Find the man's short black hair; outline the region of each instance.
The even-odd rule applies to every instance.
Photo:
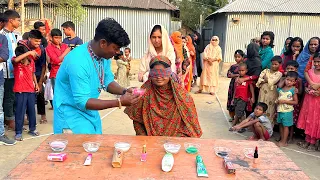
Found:
[[[256,106],[257,107],[258,106],[262,107],[264,113],[265,112],[266,112],[268,108],[268,105],[267,104],[262,102],[258,102]]]
[[[4,13],[0,13],[0,22],[4,23],[8,22],[8,20],[7,15],[6,17]]]
[[[11,19],[20,18],[20,17],[19,13],[13,10],[8,10],[4,12],[4,14],[7,18],[8,20]]]
[[[123,50],[129,50],[130,54],[131,53],[131,49],[128,47],[127,47]]]
[[[294,71],[288,71],[286,77],[287,77],[295,78],[296,81],[298,78],[298,73]]]
[[[52,29],[50,35],[51,33],[51,37],[58,36],[62,36],[62,32],[58,29]]]
[[[286,63],[286,67],[291,66],[296,67],[294,68],[299,68],[299,63],[297,61],[291,60]]]
[[[104,39],[109,43],[113,43],[119,45],[117,46],[123,47],[127,46],[130,44],[130,40],[127,33],[126,32],[118,22],[111,18],[107,18],[100,21],[95,31],[95,33],[94,40],[97,41]]]
[[[43,37],[42,33],[38,30],[31,30],[29,33],[29,38],[40,39],[44,38]]]
[[[281,56],[274,56],[271,60],[271,62],[276,61],[280,64],[282,63],[282,59]]]
[[[75,24],[71,21],[68,21],[64,22],[61,26],[61,27],[66,28],[71,28],[74,32],[75,30]]]
[[[38,30],[40,27],[44,27],[46,25],[43,23],[44,22],[38,21],[34,23],[34,29]]]

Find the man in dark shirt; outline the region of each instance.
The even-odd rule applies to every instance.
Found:
[[[35,30],[39,30],[42,33],[43,37],[41,40],[41,45],[45,48],[47,47],[48,43],[46,38],[44,37],[46,37],[46,33],[45,24],[43,22],[39,21],[38,21],[34,23],[34,28]],[[25,40],[28,40],[29,36],[29,32],[25,32],[27,33],[24,33],[22,37],[24,41]]]
[[[73,22],[69,21],[66,22],[61,25],[61,26],[63,29],[64,34],[67,36],[63,41],[63,43],[67,44],[71,49],[71,50],[78,46],[83,44],[82,38],[81,40],[77,35],[76,37],[75,28],[75,24]]]

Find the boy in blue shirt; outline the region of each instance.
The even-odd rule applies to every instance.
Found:
[[[75,28],[75,24],[73,22],[69,21],[66,22],[61,25],[61,26],[63,29],[64,34],[67,36],[63,41],[63,43],[67,44],[71,49],[71,50],[78,46],[83,44],[82,38],[81,40],[77,35],[76,37]]]

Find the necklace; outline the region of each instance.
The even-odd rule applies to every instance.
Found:
[[[104,84],[104,63],[103,59],[97,56],[93,51],[91,45],[91,41],[88,45],[88,50],[90,55],[96,71],[98,75],[99,80],[99,84],[98,91],[100,94],[102,90],[103,90],[107,92],[107,89]],[[95,61],[95,59],[96,59],[97,59],[98,64],[98,68]]]

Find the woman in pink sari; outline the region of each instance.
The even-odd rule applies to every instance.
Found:
[[[195,93],[202,93],[203,91],[208,92],[212,95],[215,95],[216,92],[218,87],[219,77],[219,63],[221,62],[222,58],[222,53],[221,49],[219,45],[219,39],[216,35],[211,38],[210,44],[206,46],[203,56],[203,69],[200,80],[200,85],[199,90]]]

